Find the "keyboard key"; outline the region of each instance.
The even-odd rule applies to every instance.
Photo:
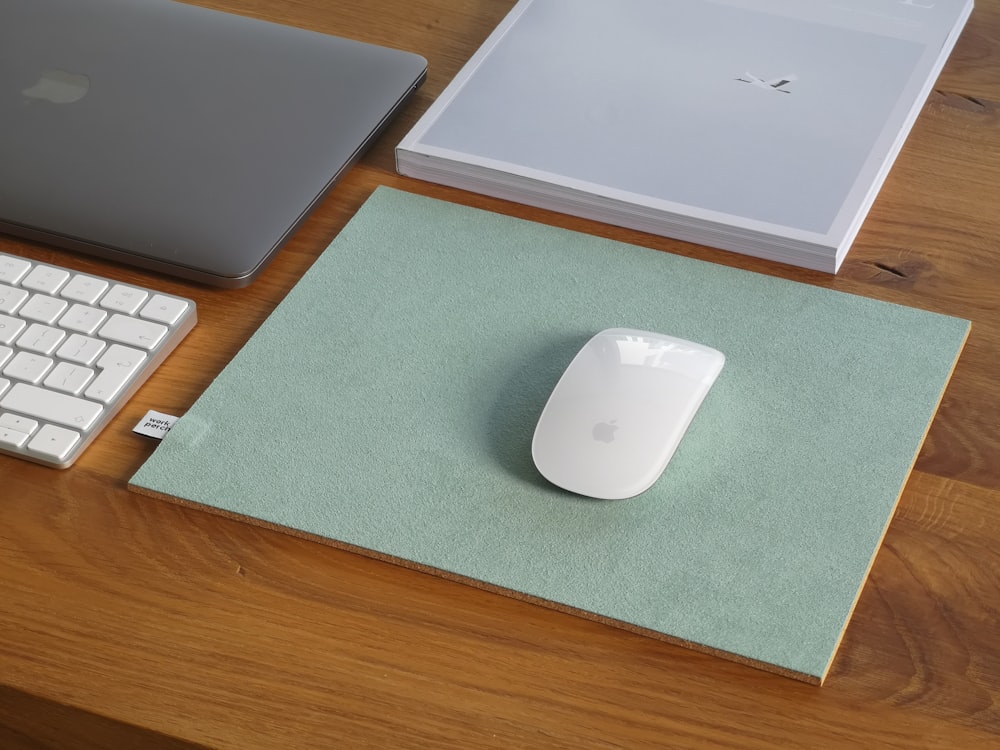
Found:
[[[75,304],[59,319],[58,324],[63,328],[87,334],[93,334],[108,316],[107,312],[101,309],[81,304]]]
[[[22,280],[20,286],[25,289],[52,294],[56,293],[70,277],[70,273],[64,269],[41,265],[36,265]]]
[[[27,324],[23,320],[0,314],[0,344],[12,344]]]
[[[31,439],[27,447],[29,450],[56,461],[62,461],[80,440],[81,436],[79,432],[48,424],[41,428],[35,437]]]
[[[60,296],[66,299],[89,305],[95,304],[102,294],[109,288],[110,284],[104,280],[82,274],[78,274],[73,277],[60,292]]]
[[[23,350],[44,354],[52,354],[67,334],[60,329],[49,326],[33,323],[18,337],[16,342],[17,346]]]
[[[3,369],[4,376],[15,380],[20,380],[32,383],[40,381],[53,365],[54,361],[47,357],[25,351],[17,352]]]
[[[21,307],[18,313],[23,319],[46,323],[54,323],[68,306],[69,302],[42,294],[35,294]]]
[[[99,304],[103,308],[127,314],[133,314],[138,310],[149,295],[143,290],[120,284],[115,284],[101,300]]]
[[[152,349],[166,333],[168,328],[161,324],[116,314],[101,328],[99,334],[102,338],[141,348],[147,350]]]
[[[18,447],[24,445],[33,432],[40,426],[37,421],[9,413],[1,413],[0,418],[0,444],[4,444],[10,447]]]
[[[24,383],[16,383],[0,400],[0,407],[37,419],[77,428],[82,430],[87,429],[93,424],[103,409],[102,405],[83,399]]]
[[[107,403],[116,397],[119,392],[135,373],[140,370],[147,356],[143,352],[113,343],[97,362],[97,367],[102,370],[85,392],[85,397]]]
[[[0,446],[15,447],[19,447],[25,444],[30,436],[29,433],[13,429],[0,426]]]
[[[29,433],[33,432],[38,426],[38,422],[12,413],[0,413],[0,427],[5,427]]]
[[[31,263],[25,260],[4,254],[0,254],[0,282],[4,282],[8,284],[13,284],[17,283],[28,273],[32,266]]]
[[[72,334],[56,352],[56,356],[70,361],[86,365],[92,364],[107,345],[104,341],[98,339],[77,334]]]
[[[24,290],[5,285],[0,285],[0,313],[14,313],[29,296],[29,292]]]
[[[94,376],[94,371],[86,367],[66,362],[61,362],[48,374],[43,383],[46,387],[74,395],[78,395]]]
[[[140,317],[169,325],[175,324],[187,310],[190,304],[186,301],[178,298],[167,297],[162,295],[154,295],[139,313]]]

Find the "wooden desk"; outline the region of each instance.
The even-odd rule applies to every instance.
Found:
[[[415,100],[254,285],[235,292],[204,288],[2,237],[0,249],[191,295],[199,303],[201,324],[73,469],[61,472],[0,456],[0,748],[145,748],[566,747],[1000,747],[1000,303],[1000,0],[981,0],[842,270],[836,277],[789,268],[405,179],[394,174],[393,147],[513,4],[512,0],[202,0],[206,5],[421,52],[430,60],[430,77]],[[148,407],[183,414],[379,183],[673,252],[970,318],[973,331],[825,686],[817,688],[599,624],[220,517],[131,494],[124,485],[153,447],[129,431]]]

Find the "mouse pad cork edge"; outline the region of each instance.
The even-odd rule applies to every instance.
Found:
[[[967,321],[706,263],[380,187],[133,477],[132,490],[186,503],[656,636],[813,683],[822,683],[969,329]],[[542,478],[531,461],[531,436],[546,400],[574,355],[594,333],[613,326],[660,331],[724,351],[727,363],[660,479],[644,494],[625,500],[595,500],[566,493]]]

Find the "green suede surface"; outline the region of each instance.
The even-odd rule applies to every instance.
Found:
[[[966,321],[683,258],[380,187],[132,479],[133,485],[468,577],[819,679],[825,674],[968,330]],[[572,496],[545,483],[533,466],[529,446],[539,412],[565,366],[593,333],[611,326],[651,330],[703,343],[725,352],[727,363],[663,476],[647,493],[625,501],[598,501]]]

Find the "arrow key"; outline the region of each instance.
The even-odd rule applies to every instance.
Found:
[[[66,457],[81,437],[78,432],[46,423],[26,446],[29,450],[51,460],[60,461]]]

